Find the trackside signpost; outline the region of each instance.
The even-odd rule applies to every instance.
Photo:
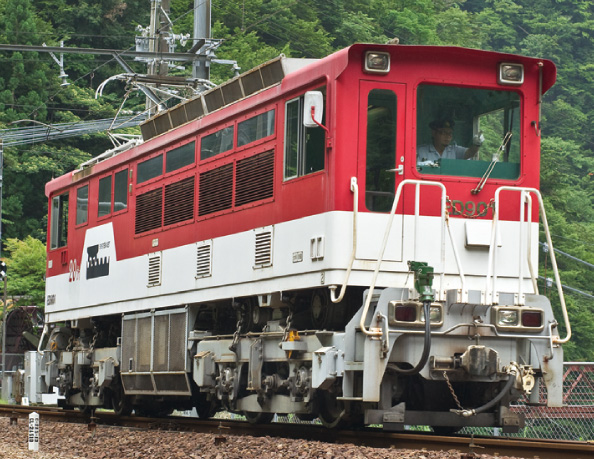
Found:
[[[34,412],[29,415],[29,425],[28,446],[28,450],[37,452],[39,449],[39,413]]]

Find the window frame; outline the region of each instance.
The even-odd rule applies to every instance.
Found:
[[[247,148],[251,148],[255,146],[268,141],[276,137],[277,109],[276,104],[271,107],[268,107],[253,114],[247,115],[237,120],[236,137],[236,150],[242,150]],[[255,119],[261,116],[270,114],[272,112],[272,132],[260,137],[258,137],[246,143],[239,145],[240,127],[242,124]]]
[[[414,138],[414,175],[421,179],[434,179],[440,181],[449,180],[467,182],[475,182],[483,176],[483,172],[473,175],[452,175],[436,171],[432,173],[422,171],[417,167],[418,151],[419,146],[430,143],[430,138],[425,142],[419,142],[420,128],[419,115],[421,111],[419,107],[419,91],[424,86],[431,86],[444,89],[451,88],[462,90],[473,90],[511,93],[517,96],[518,110],[517,118],[514,123],[519,131],[512,136],[512,142],[517,141],[519,150],[517,163],[500,160],[500,164],[518,164],[518,175],[513,178],[499,176],[499,174],[491,175],[489,179],[489,183],[519,183],[525,175],[525,167],[528,153],[524,145],[523,135],[525,126],[523,124],[526,99],[520,87],[505,87],[488,85],[482,86],[471,83],[460,84],[460,82],[425,80],[418,83],[414,90],[414,101],[416,114]],[[485,155],[485,151],[479,150],[477,157],[466,160],[459,159],[455,161],[474,161],[479,159],[480,155]],[[475,118],[479,118],[497,110],[473,115],[473,124]],[[468,146],[472,145],[472,135]],[[488,159],[482,161],[488,163]],[[498,109],[505,110],[505,107]]]
[[[97,211],[97,221],[101,221],[128,211],[129,205],[129,198],[131,182],[131,166],[127,165],[122,168],[117,169],[98,178]],[[99,183],[108,177],[111,177],[110,198],[110,208],[109,212],[103,215],[99,216]],[[126,205],[124,208],[117,210],[115,208],[116,199],[115,198],[116,180],[116,176],[125,172],[126,182],[125,191],[126,201]]]
[[[165,152],[162,150],[160,150],[141,160],[143,161],[138,161],[135,165],[136,172],[135,173],[135,185],[138,187],[143,187],[155,182],[160,179],[164,176],[165,164]],[[161,158],[161,171],[160,173],[142,181],[143,182],[139,182],[139,170],[142,164],[144,164],[150,161],[154,160],[159,157]]]
[[[196,164],[198,140],[194,138],[189,141],[185,141],[176,143],[171,146],[165,151],[164,157],[163,176],[170,176],[187,170],[195,166]],[[168,171],[167,169],[168,159],[168,155],[172,152],[183,148],[193,143],[194,144],[193,149],[193,157],[192,162],[184,165],[175,169]]]
[[[49,235],[48,242],[50,251],[59,250],[68,247],[68,233],[70,210],[70,191],[68,190],[51,197],[51,206],[49,226]],[[61,230],[65,230],[64,238],[64,244],[60,245],[60,240],[62,239]],[[58,204],[57,208],[54,204],[57,199]],[[66,215],[64,215],[64,207],[66,207]],[[57,210],[58,214],[56,217],[56,211]]]
[[[287,182],[304,177],[326,170],[326,149],[327,133],[323,128],[319,127],[308,128],[303,125],[304,97],[305,91],[297,96],[285,101],[284,106],[284,130],[283,147],[282,151],[283,155],[283,182]],[[287,169],[288,149],[290,145],[288,140],[289,130],[293,125],[289,123],[289,105],[298,102],[296,123],[297,127],[296,173],[287,177]],[[322,133],[323,138],[322,145],[322,153],[323,167],[308,172],[306,169],[308,157],[308,145],[307,138],[308,130],[318,133]],[[327,104],[326,84],[312,89],[322,91],[324,95],[324,117],[321,124],[326,124]]]
[[[211,129],[209,129],[200,134],[199,139],[199,144],[197,150],[198,162],[201,164],[211,161],[215,161],[234,153],[236,149],[236,136],[237,132],[235,119],[231,122],[228,122]],[[227,150],[214,154],[205,158],[202,157],[202,152],[204,140],[208,137],[229,128],[231,128],[233,132],[232,137],[232,144]]]
[[[76,199],[75,213],[75,217],[74,219],[76,228],[88,225],[89,221],[90,211],[89,213],[90,195],[90,184],[88,181],[86,184],[82,185],[76,187],[76,191],[75,195]],[[85,220],[79,222],[79,192],[86,188],[87,198],[86,212]]]
[[[97,219],[100,220],[111,215],[112,214],[113,198],[113,183],[114,181],[113,176],[113,172],[98,179],[97,192]],[[105,214],[100,215],[101,205],[101,193],[102,189],[101,185],[102,181],[106,181],[104,180],[109,179],[109,209]]]

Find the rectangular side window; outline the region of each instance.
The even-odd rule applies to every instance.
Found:
[[[163,156],[162,154],[147,160],[138,164],[137,175],[137,184],[140,184],[158,176],[163,174]]]
[[[115,173],[114,184],[114,193],[113,212],[117,212],[127,208],[127,185],[128,169],[126,169]]]
[[[301,136],[300,135],[303,129],[300,113],[300,103],[299,99],[297,99],[287,103],[286,108],[286,113],[285,122],[286,126],[285,131],[285,154],[284,175],[285,179],[293,178],[298,176],[298,155],[300,144],[299,140]]]
[[[317,126],[312,128],[303,126],[303,117],[304,103],[303,96],[286,103],[285,124],[285,147],[284,176],[285,180],[309,174],[324,169],[325,165],[325,132],[321,127]],[[325,114],[322,120],[323,125],[325,122]]]
[[[238,126],[238,133],[237,146],[240,147],[255,141],[274,134],[274,129],[275,111],[271,110],[239,123]]]
[[[191,142],[187,144],[169,151],[166,154],[166,173],[171,172],[191,164],[194,163],[195,153],[195,142]]]
[[[233,146],[234,126],[229,126],[202,138],[201,142],[200,159],[203,160],[231,150]]]
[[[111,188],[112,179],[111,174],[99,180],[98,201],[98,217],[102,217],[111,213]]]
[[[88,185],[86,185],[77,189],[76,217],[76,225],[82,224],[88,222]]]
[[[393,203],[395,188],[395,175],[394,170],[396,162],[396,127],[397,123],[396,114],[396,95],[391,90],[375,89],[368,94],[367,114],[366,176],[365,195],[366,206],[369,210],[379,212],[389,212]]]
[[[68,219],[69,197],[68,192],[59,196],[55,196],[52,200],[50,230],[50,249],[55,249],[67,246],[68,230]]]

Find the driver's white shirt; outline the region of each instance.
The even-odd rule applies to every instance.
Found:
[[[464,159],[464,155],[467,149],[467,148],[459,146],[455,144],[451,144],[446,147],[441,155],[438,153],[433,144],[427,145],[422,145],[418,147],[417,152],[417,163],[420,163],[428,161],[435,161],[442,158],[447,159]]]

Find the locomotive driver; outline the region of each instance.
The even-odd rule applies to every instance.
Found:
[[[447,119],[433,120],[429,125],[431,129],[432,140],[432,144],[418,146],[417,157],[417,165],[428,165],[434,163],[441,158],[450,159],[468,159],[474,157],[477,153],[484,140],[484,136],[480,133],[473,137],[473,145],[468,148],[451,144],[453,136],[454,121]]]

